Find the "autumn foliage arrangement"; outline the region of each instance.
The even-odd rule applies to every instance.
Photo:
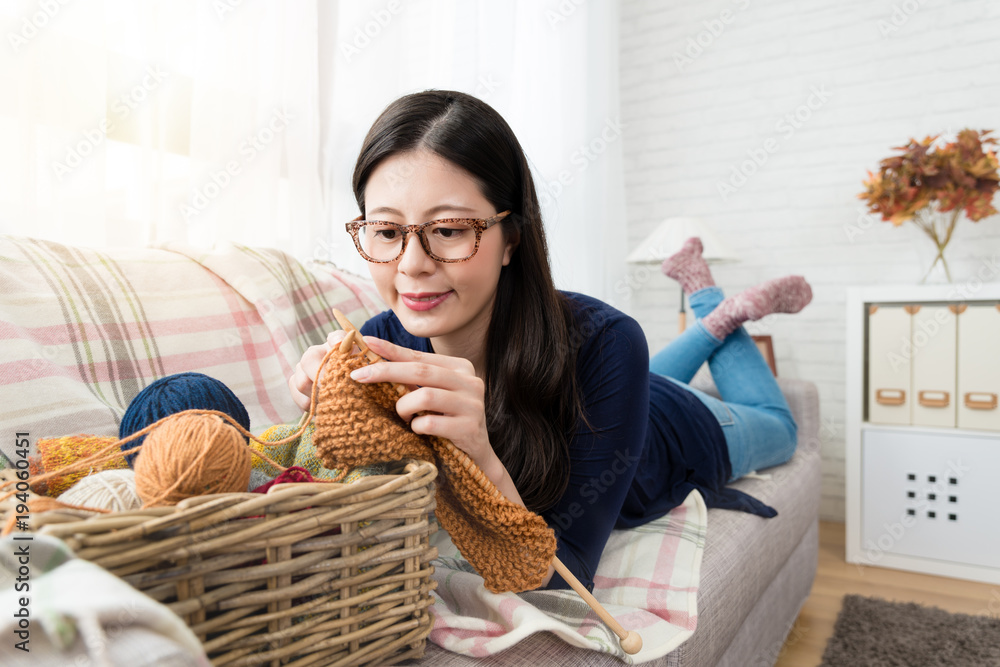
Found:
[[[898,226],[910,219],[935,242],[937,254],[924,279],[940,261],[950,282],[951,276],[943,253],[951,239],[958,219],[964,213],[973,223],[998,212],[993,203],[994,195],[1000,187],[997,156],[991,147],[997,144],[989,129],[980,131],[966,129],[959,132],[954,142],[937,144],[938,136],[929,136],[919,142],[912,138],[907,145],[893,148],[901,153],[882,160],[878,172],[868,172],[868,177],[863,183],[866,189],[857,196],[866,202],[869,212],[881,214],[883,220]]]

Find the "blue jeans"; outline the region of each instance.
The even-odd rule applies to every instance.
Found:
[[[650,371],[667,377],[694,393],[712,412],[722,426],[732,466],[732,481],[752,471],[783,463],[791,458],[797,444],[797,428],[787,403],[770,369],[749,334],[741,327],[721,341],[708,332],[701,321],[724,299],[722,289],[712,286],[689,295],[689,303],[697,318],[696,324],[685,331],[650,360]],[[706,360],[722,401],[686,385]]]

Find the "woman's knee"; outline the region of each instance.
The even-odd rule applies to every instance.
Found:
[[[783,455],[783,463],[791,459],[797,447],[797,424],[789,411],[783,409],[781,417],[782,424],[784,427],[786,434],[784,445],[782,449]]]
[[[785,463],[792,458],[797,447],[797,425],[789,410],[781,406],[767,410],[774,420],[770,435],[770,441],[768,449],[768,467]]]

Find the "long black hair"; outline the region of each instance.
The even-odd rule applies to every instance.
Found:
[[[365,190],[370,175],[381,162],[392,155],[419,149],[429,150],[469,173],[476,180],[484,197],[499,211],[513,211],[501,224],[507,241],[516,234],[520,239],[509,264],[501,271],[486,341],[486,418],[490,441],[528,508],[538,513],[552,506],[563,495],[569,479],[569,442],[584,415],[575,374],[576,346],[570,344],[574,318],[569,302],[554,288],[538,199],[525,154],[508,124],[492,107],[472,96],[460,92],[431,90],[404,96],[391,103],[376,120],[365,138],[353,175],[353,188],[360,211],[365,213]]]

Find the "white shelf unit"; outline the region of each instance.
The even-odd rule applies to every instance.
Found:
[[[861,567],[875,566],[1000,584],[1000,512],[997,508],[996,490],[1000,485],[1000,431],[938,427],[874,424],[867,421],[867,346],[869,306],[1000,303],[1000,283],[971,283],[965,284],[854,287],[847,289],[846,316],[846,560]],[[915,517],[906,516],[911,510],[899,498],[909,498],[920,507]],[[865,482],[865,441],[869,442],[867,461],[872,471]],[[944,495],[930,504],[918,497],[923,494],[926,499],[939,490]],[[961,521],[948,520],[951,508],[959,508]],[[945,462],[961,471],[951,480]],[[932,504],[940,513],[933,521],[927,520]],[[1000,356],[1000,339],[992,353]],[[973,473],[963,469],[975,466]]]

